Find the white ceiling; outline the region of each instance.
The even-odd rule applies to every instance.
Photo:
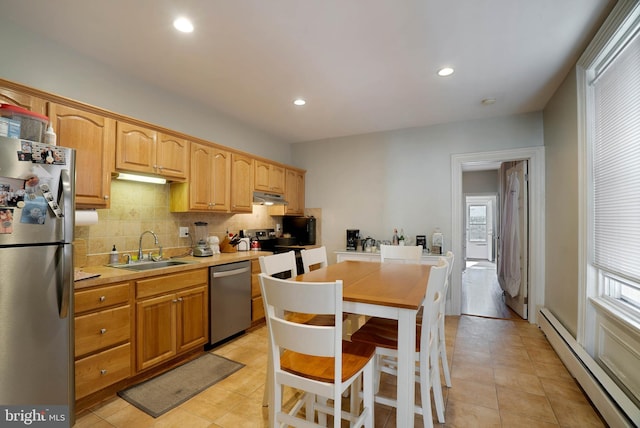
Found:
[[[18,0],[2,3],[2,16],[32,31],[45,33],[48,37],[120,71],[203,103],[290,143],[541,110],[570,69],[614,0],[210,0]],[[196,28],[193,34],[177,34],[171,24],[178,13],[192,18]],[[445,65],[456,67],[454,75],[439,79],[435,71]],[[297,107],[291,103],[297,96],[307,99],[307,106]],[[480,100],[489,97],[498,99],[494,105],[483,106]]]

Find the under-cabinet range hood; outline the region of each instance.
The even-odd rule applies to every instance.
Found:
[[[261,205],[285,205],[289,204],[285,200],[283,195],[264,192],[253,192],[253,203]]]

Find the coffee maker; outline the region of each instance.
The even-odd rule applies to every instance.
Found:
[[[359,229],[347,229],[346,232],[346,250],[351,251],[356,251],[359,239],[360,239],[359,233]]]

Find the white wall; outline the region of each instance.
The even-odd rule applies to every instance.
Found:
[[[576,74],[572,71],[566,78],[547,105],[544,111],[544,128],[546,171],[546,239],[547,249],[545,283],[545,305],[575,337],[578,323],[579,276],[579,253],[578,228],[579,220],[579,198],[577,92]]]
[[[136,79],[124,75],[108,65],[100,63],[74,52],[40,36],[27,32],[2,18],[0,13],[0,39],[2,43],[2,59],[0,63],[0,77],[35,88],[89,104],[226,146],[284,163],[291,164],[289,144],[282,143],[277,139],[212,109],[185,99],[178,94],[170,93]]]
[[[383,240],[391,239],[393,228],[403,229],[414,243],[416,234],[430,234],[439,227],[445,235],[445,250],[451,248],[451,155],[456,154],[539,146],[543,146],[543,128],[541,112],[497,118],[439,125],[293,144],[292,157],[294,164],[306,169],[306,207],[322,207],[322,241],[330,253],[345,247],[346,229],[360,229],[362,234]]]

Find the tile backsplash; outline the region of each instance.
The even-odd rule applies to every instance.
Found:
[[[191,247],[190,238],[178,238],[179,227],[189,226],[192,237],[194,233],[194,222],[199,221],[207,222],[209,234],[223,237],[226,231],[235,233],[242,229],[275,228],[276,223],[281,223],[281,218],[269,216],[267,207],[255,205],[251,214],[204,213],[169,213],[169,184],[161,185],[113,180],[111,187],[111,209],[98,209],[98,223],[90,226],[76,226],[75,231],[75,266],[80,267],[107,263],[110,250],[115,245],[120,254],[137,252],[140,234],[147,230],[153,230],[156,234],[166,256],[182,254]],[[142,246],[145,251],[156,250],[152,235],[146,234],[143,239]]]

